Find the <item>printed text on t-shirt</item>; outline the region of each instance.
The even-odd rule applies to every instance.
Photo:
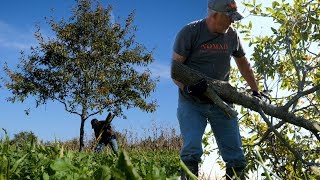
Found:
[[[222,53],[227,53],[229,48],[228,44],[226,43],[222,44],[218,43],[217,44],[211,43],[204,43],[206,44],[202,44],[200,47],[200,51],[203,52],[207,52]]]

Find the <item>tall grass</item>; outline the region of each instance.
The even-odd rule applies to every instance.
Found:
[[[105,149],[104,153],[98,154],[94,153],[93,148],[94,139],[93,135],[86,139],[84,151],[78,153],[79,144],[78,137],[67,141],[54,141],[48,142],[38,141],[34,134],[22,132],[10,140],[8,136],[0,140],[0,180],[9,179],[151,179],[177,179],[179,168],[179,150],[181,146],[181,138],[174,133],[170,134],[163,131],[157,136],[150,136],[145,139],[139,139],[135,137],[130,137],[123,133],[116,132],[116,135],[120,146],[121,152],[117,155],[113,154],[110,148]],[[135,142],[129,139],[135,139]]]

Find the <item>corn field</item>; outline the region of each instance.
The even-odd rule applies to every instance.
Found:
[[[0,180],[15,179],[41,179],[45,180],[54,179],[134,179],[176,179],[180,168],[179,161],[179,151],[173,150],[144,148],[142,149],[136,146],[132,148],[128,148],[128,146],[121,146],[123,147],[118,155],[113,154],[109,149],[99,154],[88,148],[81,152],[69,147],[71,142],[65,144],[60,142],[50,143],[43,143],[39,142],[34,139],[18,143],[10,141],[7,135],[0,141]]]

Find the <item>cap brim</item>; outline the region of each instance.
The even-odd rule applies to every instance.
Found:
[[[228,13],[229,18],[233,20],[234,21],[238,21],[242,19],[243,19],[243,17],[239,12],[236,11]]]

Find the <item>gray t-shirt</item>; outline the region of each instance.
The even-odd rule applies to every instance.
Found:
[[[237,57],[241,57],[245,55],[245,53],[243,49],[238,36],[236,32],[231,28],[229,28],[227,33],[223,34],[219,33],[211,33],[208,29],[205,18],[191,23],[182,28],[180,32],[177,34],[176,39],[174,45],[174,52],[182,56],[186,57],[185,65],[204,74],[209,77],[220,80],[229,81],[230,65],[231,56]]]

